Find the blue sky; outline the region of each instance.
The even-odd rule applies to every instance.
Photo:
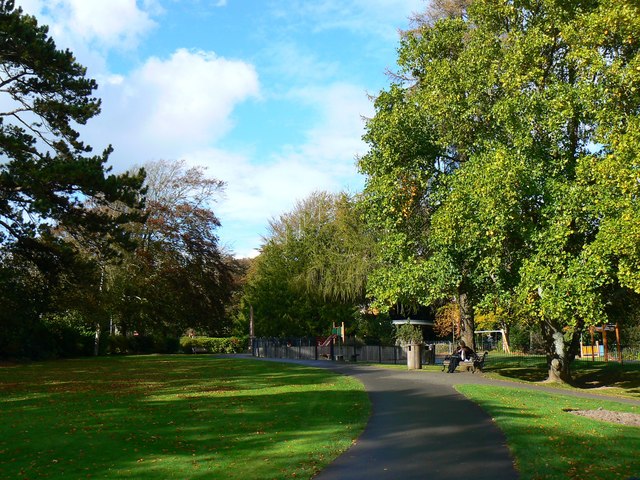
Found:
[[[384,71],[394,69],[399,29],[407,28],[411,14],[425,9],[425,1],[421,0],[19,0],[15,3],[50,27],[50,32],[59,47],[70,48],[100,86],[97,95],[103,99],[102,113],[81,130],[84,139],[98,151],[111,143],[115,149],[110,162],[116,172],[159,159],[183,159],[190,165],[206,166],[208,175],[226,181],[225,193],[213,207],[221,221],[220,240],[239,257],[256,255],[270,218],[279,216],[315,190],[357,192],[363,187],[363,178],[356,172],[355,157],[367,150],[362,141],[363,118],[374,112],[368,95],[374,95],[390,83]]]

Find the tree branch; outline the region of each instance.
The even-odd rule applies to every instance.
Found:
[[[5,80],[0,81],[0,88],[2,88],[11,83],[18,80],[22,77],[30,74],[29,72],[23,71],[18,74],[8,78]]]

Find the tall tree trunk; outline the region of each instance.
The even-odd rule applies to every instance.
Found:
[[[96,322],[95,328],[96,326],[94,341],[94,356],[98,356],[99,354],[99,349],[101,334],[101,327],[100,322]]]
[[[566,383],[572,384],[571,365],[579,348],[579,341],[582,330],[582,322],[578,322],[576,327],[567,332],[563,332],[563,327],[550,322],[545,321],[542,325],[542,332],[544,337],[547,354],[548,374],[547,382]]]
[[[468,346],[474,350],[476,350],[474,330],[475,330],[475,325],[473,313],[473,308],[469,305],[468,298],[466,293],[458,293],[457,302],[460,310],[461,338],[465,343]]]
[[[94,341],[94,356],[99,356],[99,348],[101,336],[101,324],[99,320],[96,323],[96,327]],[[104,281],[105,271],[104,263],[102,261],[100,264],[100,279],[98,289],[98,301],[100,305],[102,302],[102,297]]]

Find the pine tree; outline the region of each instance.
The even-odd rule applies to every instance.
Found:
[[[54,273],[74,258],[73,244],[54,232],[62,230],[67,234],[97,235],[112,242],[126,242],[127,234],[121,226],[135,218],[143,172],[135,175],[111,175],[105,165],[112,147],[97,155],[91,154],[92,148],[81,141],[76,125],[82,125],[100,112],[100,100],[92,95],[97,86],[95,81],[86,77],[86,69],[77,62],[70,50],[59,50],[49,35],[47,26],[40,26],[35,18],[26,14],[10,0],[0,0],[0,101],[0,182],[0,245],[5,252],[10,250],[32,260],[44,273]]]

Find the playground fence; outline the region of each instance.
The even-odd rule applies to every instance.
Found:
[[[407,358],[405,348],[399,345],[364,345],[352,338],[347,338],[345,343],[340,340],[321,342],[314,338],[254,338],[251,343],[251,354],[256,357],[309,360],[326,360],[392,364],[406,364]],[[518,351],[504,352],[498,344],[491,345],[477,345],[477,351],[481,353],[485,351],[489,352],[488,366],[524,366],[546,362],[546,357],[542,351],[524,352]],[[422,355],[422,364],[441,364],[445,356],[453,352],[455,344],[450,341],[425,342]],[[609,348],[606,359],[601,348],[584,348],[576,360],[589,361],[619,361],[617,348]],[[636,346],[622,347],[622,358],[624,362],[633,361],[640,361],[640,347]]]
[[[359,361],[373,363],[402,364],[407,362],[406,350],[402,346],[364,345],[354,344],[353,339],[349,339],[344,343],[339,341],[335,343],[331,342],[325,344],[314,339],[303,338],[291,339],[265,338],[254,338],[251,345],[251,352],[253,356],[259,357],[289,359],[353,361]],[[435,363],[436,359],[435,353],[437,349],[432,345],[425,345],[422,359],[424,364]]]

